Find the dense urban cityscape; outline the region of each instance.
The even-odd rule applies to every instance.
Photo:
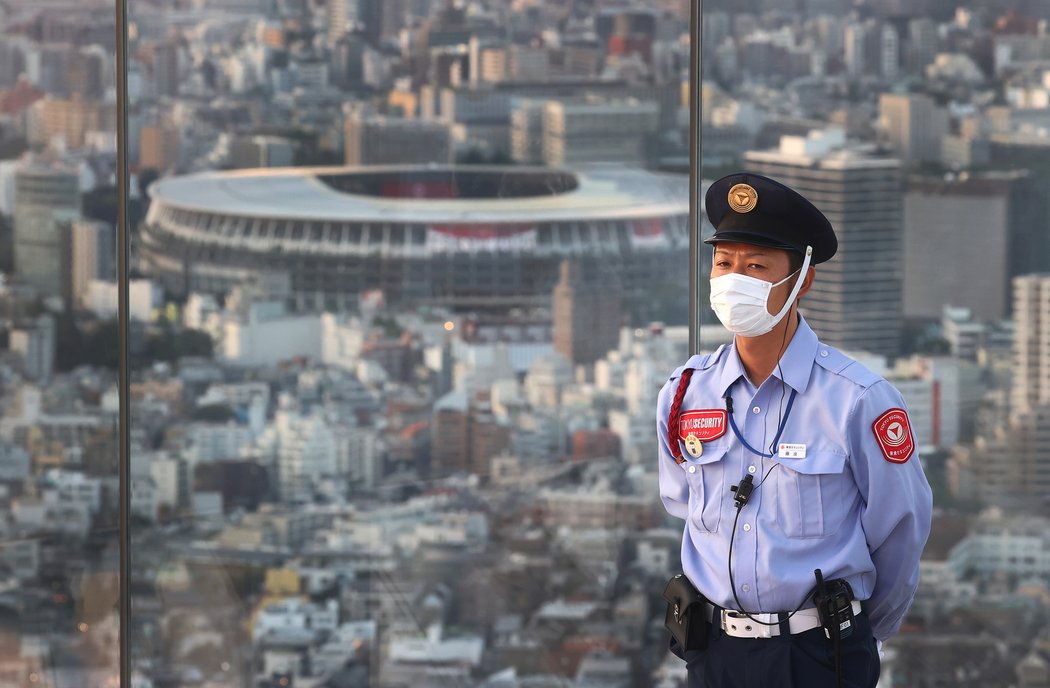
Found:
[[[683,522],[665,514],[657,486],[656,395],[689,353],[690,0],[128,0],[129,288],[132,687],[685,688],[685,665],[669,652],[661,590],[679,566]],[[893,382],[905,398],[936,507],[918,594],[901,632],[886,644],[879,688],[1050,687],[1050,196],[1050,5],[1044,0],[707,0],[701,22],[701,185],[739,168],[779,178],[811,199],[834,224],[840,247],[801,304],[816,333]],[[117,72],[114,3],[101,0],[0,0],[0,685],[118,687],[118,493]],[[731,340],[706,308],[699,338],[705,352]]]

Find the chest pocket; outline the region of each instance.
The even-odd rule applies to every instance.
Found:
[[[728,449],[727,441],[709,445],[705,444],[701,457],[689,460],[681,465],[689,486],[689,522],[692,529],[702,533],[717,533],[721,517],[723,493],[725,492],[724,478],[725,468],[723,459]]]
[[[777,476],[778,495],[777,506],[778,521],[786,536],[794,538],[818,538],[833,535],[839,528],[851,501],[848,490],[852,478],[845,472],[846,454],[829,451],[809,451],[805,459],[786,459],[778,461]]]

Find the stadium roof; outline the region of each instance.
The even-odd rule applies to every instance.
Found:
[[[148,188],[153,203],[192,211],[253,217],[376,222],[467,223],[488,223],[634,218],[688,214],[688,177],[657,173],[615,165],[591,166],[570,171],[523,166],[398,165],[394,166],[304,168],[275,168],[209,172],[159,179]],[[527,177],[530,188],[535,188],[537,179],[549,174],[553,190],[540,195],[519,192],[513,197],[463,197],[456,191],[463,177],[490,177],[484,186],[499,189],[504,179],[511,188]],[[366,183],[375,188],[374,177],[389,180],[389,185],[361,194],[340,190],[340,186],[357,188]]]

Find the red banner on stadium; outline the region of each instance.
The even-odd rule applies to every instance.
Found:
[[[427,247],[429,251],[436,252],[521,251],[534,249],[537,244],[537,233],[534,226],[526,224],[465,223],[456,224],[430,225],[427,234]]]

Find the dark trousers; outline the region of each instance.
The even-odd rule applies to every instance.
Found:
[[[835,654],[821,627],[797,634],[755,639],[728,637],[717,625],[712,625],[707,650],[683,652],[675,640],[671,638],[671,651],[686,662],[688,673],[688,688],[836,688]],[[880,661],[868,617],[864,613],[857,615],[855,629],[849,637],[840,642],[841,668],[844,688],[876,688],[880,671]]]

